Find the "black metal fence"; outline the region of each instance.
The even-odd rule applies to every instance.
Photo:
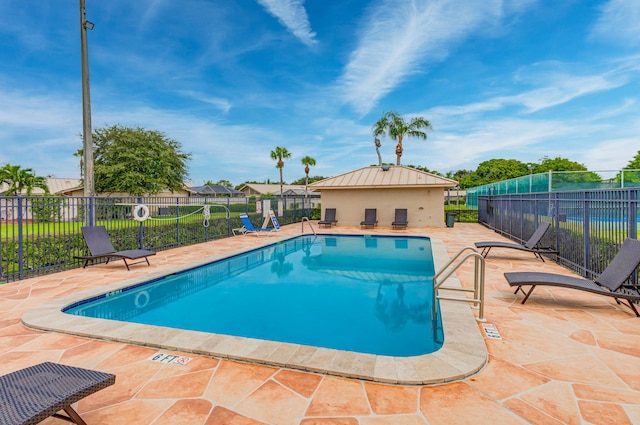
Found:
[[[559,252],[558,262],[583,276],[590,278],[601,273],[607,267],[626,237],[638,239],[638,223],[640,219],[640,207],[639,202],[640,188],[623,189],[593,190],[541,193],[533,193],[478,197],[479,222],[514,240],[522,242],[527,240],[541,221],[551,221],[552,225],[542,241],[543,245],[557,248]]]
[[[88,254],[81,233],[81,227],[87,225],[102,225],[106,227],[116,250],[144,248],[157,251],[228,237],[233,234],[233,229],[242,227],[238,215],[246,212],[256,227],[263,225],[263,211],[274,210],[281,225],[298,222],[305,216],[317,220],[320,215],[319,199],[288,196],[282,201],[278,198],[261,198],[151,197],[78,197],[44,196],[20,197],[0,197],[0,284],[82,266],[82,262],[73,256]]]

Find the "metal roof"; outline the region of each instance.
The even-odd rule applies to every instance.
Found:
[[[209,185],[190,187],[189,189],[199,195],[224,195],[228,194],[237,196],[240,195],[244,196],[244,192],[218,185],[213,186]]]
[[[64,178],[46,177],[45,182],[48,188],[50,194],[59,194],[76,187],[81,184],[81,179],[75,178]],[[32,195],[40,195],[44,194],[44,190],[36,187],[32,191]],[[0,195],[8,190],[9,185],[4,183],[0,185]],[[22,190],[21,195],[25,195],[26,191]]]
[[[280,184],[265,184],[247,183],[241,187],[241,190],[248,188],[260,194],[271,194],[280,193]],[[304,190],[305,186],[303,185],[293,185],[283,184],[283,190],[285,191],[291,189],[300,189]]]
[[[309,185],[311,189],[320,191],[325,189],[382,188],[432,187],[454,187],[458,185],[456,181],[412,168],[400,165],[402,166],[372,166],[362,168],[333,177],[316,182]]]

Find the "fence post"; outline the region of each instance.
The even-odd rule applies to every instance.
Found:
[[[638,200],[637,198],[638,190],[629,191],[629,204],[628,208],[629,226],[629,236],[637,239],[637,234],[638,228],[637,224],[638,220]]]
[[[95,198],[94,196],[90,196],[88,200],[88,217],[85,218],[88,226],[92,227],[96,225],[95,209]]]
[[[589,191],[585,191],[583,201],[583,228],[584,260],[583,269],[586,271],[590,270],[589,266],[590,262],[590,249],[589,251],[590,243],[590,200]]]
[[[177,246],[181,246],[180,239],[180,219],[179,221],[180,213],[180,204],[179,197],[176,197],[176,238]]]
[[[18,264],[19,278],[21,281],[24,277],[23,274],[24,270],[23,259],[24,259],[23,240],[23,218],[22,203],[23,199],[20,195],[17,198],[18,207],[17,211],[18,237]]]
[[[231,223],[230,225],[231,219],[231,205],[230,201],[231,197],[229,195],[227,198],[227,206],[228,216],[226,222],[227,220],[227,236],[231,236]]]

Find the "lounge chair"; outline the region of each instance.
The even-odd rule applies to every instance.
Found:
[[[268,234],[275,229],[263,227],[259,228],[254,227],[249,218],[247,214],[240,214],[239,217],[243,225],[245,230],[244,234],[253,233],[257,235],[264,234],[266,233]]]
[[[143,249],[116,251],[109,238],[106,228],[103,226],[88,226],[81,229],[85,241],[91,255],[85,256],[74,256],[74,258],[84,260],[83,268],[87,267],[88,263],[98,259],[107,258],[107,265],[111,258],[122,259],[128,271],[131,265],[143,262],[143,260],[128,264],[127,260],[135,260],[143,258],[147,265],[150,265],[148,257],[155,255],[155,252],[149,250]]]
[[[475,245],[477,249],[482,249],[481,255],[486,258],[492,248],[505,248],[521,250],[533,253],[536,258],[538,258],[544,262],[543,254],[558,254],[558,251],[552,248],[542,247],[540,245],[540,241],[550,226],[550,222],[541,222],[528,241],[522,244],[494,241],[476,242]]]
[[[407,217],[407,209],[395,209],[395,218],[393,222],[392,223],[392,228],[395,229],[402,229],[406,228],[408,224]]]
[[[640,317],[640,314],[633,303],[640,301],[640,294],[637,287],[631,285],[631,278],[640,264],[640,241],[627,238],[620,249],[606,269],[594,280],[575,277],[558,274],[539,272],[509,272],[504,274],[509,285],[516,288],[515,294],[520,290],[525,295],[522,304],[526,302],[536,286],[541,285],[575,289],[615,298],[619,304],[621,299],[626,301],[635,314]],[[532,286],[526,294],[522,286]]]
[[[325,211],[325,216],[324,220],[320,220],[318,223],[319,226],[327,226],[331,227],[334,223],[337,223],[336,214],[336,208],[326,208]]]
[[[363,221],[359,224],[363,227],[372,227],[376,226],[377,222],[377,210],[375,209],[365,209],[365,217]]]
[[[85,369],[49,362],[45,362],[16,371],[0,377],[0,424],[33,424],[38,423],[51,416],[78,424],[86,424],[71,405],[88,396],[115,383],[115,375],[92,370]],[[62,410],[66,411],[67,416],[57,413]]]

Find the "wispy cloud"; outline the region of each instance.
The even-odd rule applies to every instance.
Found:
[[[592,37],[603,39],[610,41],[616,41],[625,46],[636,48],[640,47],[640,3],[636,0],[611,0],[601,8],[601,14],[593,28]]]
[[[193,91],[180,90],[179,93],[187,97],[192,98],[197,100],[211,105],[225,113],[225,114],[229,112],[232,106],[230,102],[227,99],[209,96],[206,96],[201,93]]]
[[[316,35],[312,30],[304,4],[304,0],[257,0],[270,14],[277,18],[281,24],[285,27],[304,44],[309,46],[317,44]]]
[[[433,63],[443,60],[450,52],[452,48],[471,33],[482,30],[495,24],[502,14],[499,1],[443,0],[401,2],[382,0],[371,12],[363,23],[356,50],[352,54],[339,81],[339,87],[343,92],[343,101],[352,105],[358,112],[365,114],[384,96],[415,72],[424,61]]]

